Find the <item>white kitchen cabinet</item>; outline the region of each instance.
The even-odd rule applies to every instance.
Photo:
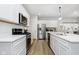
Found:
[[[79,55],[79,42],[71,42],[67,41],[62,38],[60,37],[62,36],[59,37],[53,34],[51,34],[50,37],[50,46],[51,48],[55,54],[56,55]],[[69,35],[69,37],[70,37],[70,36]],[[66,36],[66,38],[67,38],[67,37]]]
[[[22,13],[24,17],[25,16],[27,19],[27,26],[29,26],[30,18],[30,16],[26,9],[25,9],[23,5],[18,5],[17,10],[18,8],[18,12]]]
[[[67,51],[70,51],[70,46],[69,48],[68,42],[61,40],[61,38],[59,38],[53,35],[52,34],[50,40],[51,44],[50,45],[52,50],[53,50],[56,55],[66,55],[70,53]],[[52,47],[53,45],[53,49]],[[51,43],[51,41],[52,41],[52,42]]]
[[[23,38],[20,38],[16,40],[13,42],[0,42],[0,55],[26,55],[26,37],[21,37]]]
[[[59,53],[59,43],[57,43],[57,41],[55,37],[54,36],[50,36],[50,46],[52,50],[53,50],[56,55],[60,54]]]
[[[66,55],[70,53],[68,53],[69,49],[66,45],[65,47],[62,43],[59,43],[59,55]]]
[[[0,6],[0,16],[1,20],[7,20],[5,21],[16,22],[14,23],[18,22],[17,17],[17,7],[16,9],[17,5],[12,5],[14,4],[11,5],[7,4],[3,4],[1,5]]]
[[[50,41],[51,39],[50,44],[50,46],[53,50],[54,46],[54,42],[53,37],[50,36]]]
[[[15,23],[19,23],[19,13],[22,13],[28,20],[30,16],[29,16],[28,12],[24,9],[23,5],[17,4],[1,4],[0,7],[0,19],[6,21],[12,22]],[[29,23],[28,22],[28,24],[29,24]]]
[[[59,53],[58,43],[55,41],[54,42],[54,51],[57,56]]]

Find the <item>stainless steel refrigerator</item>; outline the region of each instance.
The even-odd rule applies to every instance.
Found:
[[[38,39],[42,39],[45,40],[46,38],[46,24],[38,24],[37,27],[37,37]]]

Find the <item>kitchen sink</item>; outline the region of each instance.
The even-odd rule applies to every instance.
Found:
[[[72,36],[76,34],[71,34],[65,33],[67,34],[63,33],[57,33],[56,35],[68,36]]]

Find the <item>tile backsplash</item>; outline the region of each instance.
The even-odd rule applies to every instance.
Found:
[[[79,31],[79,25],[77,24],[61,24],[60,27],[60,31],[65,31],[66,32],[73,33],[73,31]]]
[[[5,22],[0,22],[0,36],[12,35],[12,28],[23,28],[23,26],[13,24],[3,23]]]

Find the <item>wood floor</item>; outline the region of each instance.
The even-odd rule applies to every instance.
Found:
[[[28,53],[28,55],[54,55],[54,54],[48,46],[47,41],[45,40],[35,40],[33,43],[33,44]]]

